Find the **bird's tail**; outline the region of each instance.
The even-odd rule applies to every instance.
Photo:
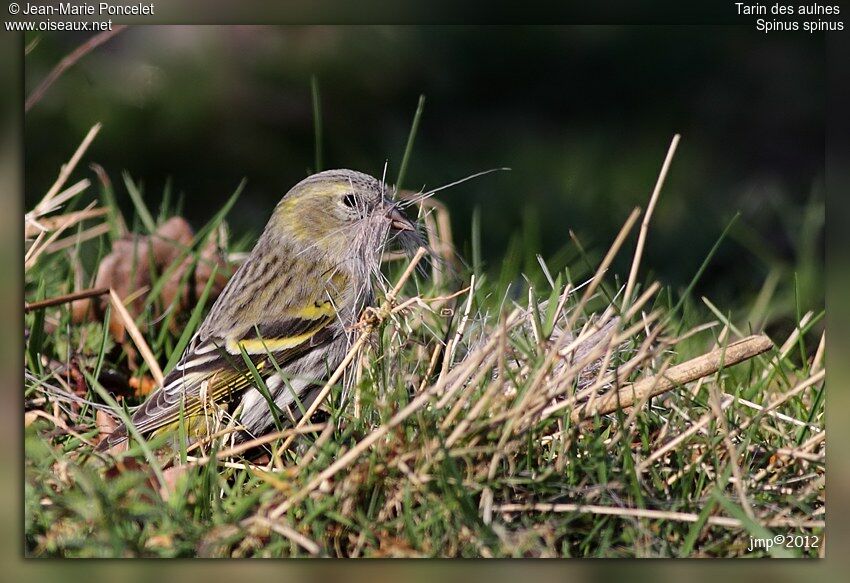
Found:
[[[102,453],[105,453],[113,447],[126,441],[128,437],[127,431],[125,425],[123,424],[116,428],[113,432],[104,439],[96,446],[95,451]]]

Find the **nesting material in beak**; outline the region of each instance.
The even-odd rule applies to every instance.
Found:
[[[399,208],[394,205],[389,208],[386,215],[391,224],[391,229],[399,232],[406,231],[415,232],[416,230],[411,221],[403,214]]]

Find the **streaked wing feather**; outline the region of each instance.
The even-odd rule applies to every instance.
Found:
[[[244,347],[248,357],[261,374],[275,370],[271,358],[282,371],[293,361],[306,353],[337,338],[333,328],[334,317],[326,316],[316,320],[293,318],[257,327],[239,339],[208,339],[192,342],[181,362],[164,379],[163,387],[155,392],[133,415],[133,423],[141,433],[149,433],[178,421],[182,399],[185,418],[198,412],[205,406],[201,394],[206,382],[206,398],[219,403],[253,385],[254,379],[239,349],[240,344]]]

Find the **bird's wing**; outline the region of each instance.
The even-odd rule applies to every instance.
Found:
[[[265,379],[271,376],[277,367],[284,371],[298,358],[335,340],[346,333],[338,315],[340,293],[349,283],[344,273],[315,261],[300,281],[296,281],[286,269],[274,266],[276,255],[267,253],[265,259],[245,263],[232,277],[192,340],[177,366],[164,379],[163,386],[153,393],[133,414],[132,423],[143,434],[148,434],[179,422],[181,411],[185,419],[200,412],[210,401],[223,402],[255,384],[245,356]],[[99,444],[98,449],[105,450],[127,438],[127,428],[122,426]],[[269,285],[272,279],[284,276],[289,287],[285,302],[274,294],[275,285]]]
[[[332,341],[343,332],[335,325],[335,316],[329,313],[317,318],[291,318],[255,327],[240,338],[224,337],[195,338],[178,364],[164,379],[163,387],[154,392],[134,414],[132,420],[135,427],[142,433],[146,434],[179,421],[182,402],[184,419],[197,413],[211,400],[217,403],[225,402],[243,390],[254,385],[254,378],[245,360],[244,353],[264,378],[276,370],[274,364],[283,370],[294,360],[308,352]]]

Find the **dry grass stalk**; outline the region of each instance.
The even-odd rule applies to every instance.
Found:
[[[327,428],[327,424],[311,424],[299,427],[289,428],[267,434],[260,437],[249,440],[232,447],[217,452],[214,459],[221,460],[236,456],[253,448],[270,443],[279,439],[294,436],[317,432]],[[213,458],[209,457],[202,457],[195,460],[196,465],[203,465],[210,462]],[[200,444],[194,443],[187,451]],[[225,432],[229,433],[233,430]]]
[[[690,522],[695,522],[701,518],[698,514],[638,508],[628,508],[564,503],[559,504],[533,503],[531,504],[502,504],[494,507],[494,511],[507,513],[528,512],[581,513],[599,514],[616,516]],[[768,528],[802,528],[807,529],[824,528],[825,522],[821,520],[807,520],[781,518],[763,520],[762,525]],[[734,528],[745,528],[744,524],[739,519],[717,516],[709,516],[705,522],[712,525]]]
[[[406,201],[415,202],[419,210],[419,215],[424,221],[430,250],[440,260],[433,262],[435,281],[441,284],[443,275],[443,266],[452,269],[459,267],[459,262],[454,247],[451,225],[451,216],[447,206],[440,201],[432,197],[422,198],[421,193],[408,190],[401,190],[398,194],[399,199]]]
[[[59,192],[62,187],[70,176],[100,130],[102,125],[98,122],[89,131],[69,161],[61,167],[59,174],[57,179],[42,199],[31,212],[30,215],[36,218],[56,208],[51,205],[51,201]]]
[[[566,330],[573,329],[578,317],[601,283],[605,273],[618,252],[639,215],[640,210],[636,208],[632,212],[623,226],[603,259],[581,298],[567,321]],[[537,373],[534,379],[523,395],[515,404],[511,415],[507,417],[506,422],[499,441],[499,447],[503,447],[506,443],[521,415],[527,408],[529,400],[536,395],[540,386],[549,375],[553,365],[560,355],[560,343],[556,343],[547,353],[543,364]],[[494,468],[499,456],[495,455],[491,468]]]
[[[109,211],[107,208],[99,207],[88,210],[75,211],[67,213],[63,215],[44,217],[33,219],[25,224],[25,238],[29,239],[36,236],[41,232],[54,230],[69,220],[75,223],[83,220],[101,217],[107,215]],[[89,186],[89,180],[84,180],[77,184],[83,186],[78,190],[72,191],[74,196]],[[53,200],[56,202],[62,195]]]
[[[654,396],[715,373],[722,367],[732,366],[766,352],[773,347],[772,341],[764,335],[752,336],[683,363],[672,367],[662,376],[643,379],[602,398],[591,408],[581,406],[571,413],[571,419],[576,423],[587,417],[611,413],[622,407],[630,406],[647,395]]]
[[[619,365],[616,370],[608,371],[593,384],[584,388],[564,399],[551,404],[547,402],[540,402],[528,407],[528,418],[534,415],[540,414],[541,418],[548,418],[558,411],[563,410],[587,399],[601,388],[609,386],[619,386],[627,378],[652,357],[656,349],[654,345],[662,329],[660,325],[649,333],[628,361]],[[610,339],[608,344],[599,344],[563,372],[560,378],[556,382],[556,390],[549,391],[546,396],[552,398],[559,397],[570,390],[574,379],[594,360],[603,356],[609,345],[616,345],[630,338],[638,331],[643,329],[642,324],[636,324]],[[658,318],[657,313],[652,319]]]
[[[250,520],[254,524],[266,527],[284,536],[305,549],[312,555],[318,555],[322,548],[313,540],[300,533],[288,525],[275,521],[270,521],[257,516]]]
[[[746,420],[737,427],[729,432],[729,439],[735,439],[754,423],[758,421],[776,409],[780,406],[809,388],[824,380],[825,375],[825,371],[821,370],[801,382],[792,389],[771,402],[753,417]],[[696,459],[668,478],[667,483],[669,486],[692,470],[692,468],[701,464],[705,457],[709,455],[710,451],[703,451]]]
[[[81,243],[101,236],[110,232],[111,228],[106,222],[101,224],[91,227],[77,234],[56,241],[47,246],[45,252],[49,254],[54,253],[69,248],[75,247]]]
[[[57,427],[61,428],[65,432],[79,440],[79,441],[88,445],[94,448],[94,444],[70,427],[67,424],[55,410],[53,415],[41,410],[36,409],[26,412],[30,417],[30,424],[32,418],[38,417],[43,418],[49,421]]]
[[[38,309],[59,305],[81,299],[108,294],[110,288],[92,288],[56,297],[29,303],[25,303],[24,310],[25,313]]]
[[[603,280],[604,276],[631,230],[640,214],[640,208],[635,208],[629,216],[599,266],[581,299],[574,309],[568,321],[566,329],[570,330],[574,328],[578,317],[582,314],[587,303]],[[571,231],[571,236],[575,239],[574,235]]]
[[[816,351],[815,355],[812,360],[811,371],[814,372],[820,370],[823,365],[824,356],[825,352],[825,330],[821,336],[818,347]]]
[[[729,436],[729,428],[724,415],[718,388],[714,382],[709,387],[709,401],[713,415],[717,421],[717,426],[728,454],[728,460],[735,482],[734,486],[738,494],[739,501],[750,520],[755,518],[755,513],[750,502],[750,498],[747,492],[746,484],[738,461],[739,453]]]
[[[164,378],[163,373],[152,351],[120,298],[111,288],[109,294],[110,304],[113,308],[130,336],[133,340],[144,361],[148,366],[158,386],[162,386]]]
[[[807,427],[813,431],[818,432],[822,431],[822,427],[811,423],[807,423],[803,421],[775,411],[767,411],[765,414],[773,418],[801,427]],[[764,407],[745,399],[738,397],[733,397],[734,401],[757,411],[764,411]]]
[[[686,431],[678,435],[656,450],[649,456],[636,465],[636,472],[639,473],[644,471],[656,461],[685,441],[691,436],[707,427],[712,418],[712,413],[705,413],[697,422],[692,424]],[[722,403],[722,407],[727,406],[731,399],[727,399]]]
[[[348,367],[367,340],[372,331],[373,326],[367,324],[340,364],[319,392],[313,402],[295,426],[297,428],[302,427],[312,416],[324,402],[335,384],[340,380]],[[387,293],[385,305],[380,309],[370,312],[378,318],[385,318],[390,314],[396,297],[421,260],[428,251],[423,248],[419,248],[406,269],[392,290]],[[274,463],[279,463],[278,461],[294,439],[294,435],[289,437],[283,442],[274,455]]]
[[[103,31],[93,36],[79,46],[61,60],[32,92],[28,97],[25,103],[25,112],[28,112],[34,105],[40,101],[44,94],[49,88],[66,70],[70,68],[86,55],[96,48],[124,30],[128,26],[115,24],[110,30]]]
[[[475,275],[473,274],[470,281],[468,296],[465,309],[462,318],[455,335],[446,348],[444,361],[440,376],[443,377],[448,369],[452,366],[456,353],[457,347],[463,337],[469,318],[475,290]]]
[[[24,263],[26,271],[33,267],[41,255],[45,253],[62,233],[67,229],[75,225],[82,219],[72,216],[63,221],[50,235],[45,237],[47,231],[41,232],[26,253]],[[91,209],[95,204],[93,201],[85,210]]]
[[[644,249],[650,221],[655,207],[681,137],[679,134],[675,134],[671,142],[645,213],[641,226],[629,276],[624,294],[622,310],[627,310],[631,301],[631,296],[636,283],[640,264]]]
[[[415,412],[421,408],[447,385],[449,390],[466,382],[477,369],[479,364],[474,362],[465,361],[452,371],[443,382],[439,381],[424,392],[418,395],[387,422],[376,429],[327,468],[318,474],[300,490],[268,513],[269,518],[273,520],[281,516],[296,504],[305,498],[321,484],[335,475],[341,470],[349,465],[361,454]],[[492,338],[488,344],[492,344],[498,338]]]

